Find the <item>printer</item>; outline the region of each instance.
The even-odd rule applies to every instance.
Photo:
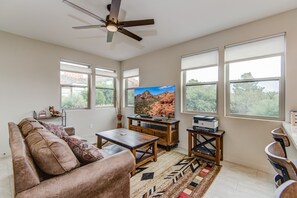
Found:
[[[213,133],[217,131],[218,129],[218,120],[215,119],[215,117],[207,116],[197,115],[193,117],[193,129],[196,130],[207,132],[213,132]]]

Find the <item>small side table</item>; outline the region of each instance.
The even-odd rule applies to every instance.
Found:
[[[200,157],[215,161],[217,165],[220,165],[220,160],[223,160],[223,136],[225,132],[226,131],[220,130],[218,130],[218,131],[214,133],[201,131],[197,130],[193,130],[192,128],[188,128],[187,130],[188,134],[188,156],[192,156],[192,154],[193,154]],[[199,140],[198,136],[202,137]],[[213,143],[215,140],[215,146]]]

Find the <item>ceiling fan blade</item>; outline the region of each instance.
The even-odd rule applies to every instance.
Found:
[[[141,41],[142,39],[142,38],[131,32],[123,28],[119,28],[118,31],[119,32],[126,35],[127,36],[128,36],[138,41]]]
[[[123,21],[118,23],[119,26],[127,27],[136,26],[149,25],[153,25],[154,23],[154,19],[148,19],[144,20],[140,20],[128,21]]]
[[[111,5],[109,19],[116,23],[118,22],[118,17],[121,1],[122,0],[112,0]]]
[[[114,32],[107,31],[107,42],[111,42],[113,38]]]
[[[94,28],[107,27],[104,25],[89,25],[85,26],[81,26],[71,27],[74,29],[89,29]]]
[[[71,2],[67,0],[63,0],[63,2],[73,8],[86,14],[102,22],[102,23],[106,23],[106,21],[102,18],[92,13],[77,5],[72,3],[73,2]]]

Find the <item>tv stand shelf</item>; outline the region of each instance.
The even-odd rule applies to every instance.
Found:
[[[153,135],[159,137],[158,144],[161,145],[166,146],[166,150],[169,151],[171,147],[175,146],[178,144],[179,140],[179,122],[181,121],[172,119],[166,120],[167,119],[158,120],[151,118],[147,118],[132,116],[128,116],[128,126],[129,130],[133,130],[139,132],[148,134]]]

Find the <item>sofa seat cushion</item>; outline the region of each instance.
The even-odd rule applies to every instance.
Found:
[[[64,129],[63,126],[50,123],[47,123],[39,121],[41,125],[42,125],[48,130],[60,138],[63,138],[64,136],[68,136],[68,135]]]
[[[80,162],[84,164],[92,162],[99,160],[103,158],[103,156],[99,149],[89,143],[78,138],[71,136],[67,136],[69,137],[64,137],[64,139],[68,144],[71,149]]]
[[[50,175],[59,175],[67,172],[81,165],[65,141],[54,135],[54,134],[50,133],[45,129],[36,129],[31,131],[25,139],[32,155],[35,162],[40,169],[44,172]]]

